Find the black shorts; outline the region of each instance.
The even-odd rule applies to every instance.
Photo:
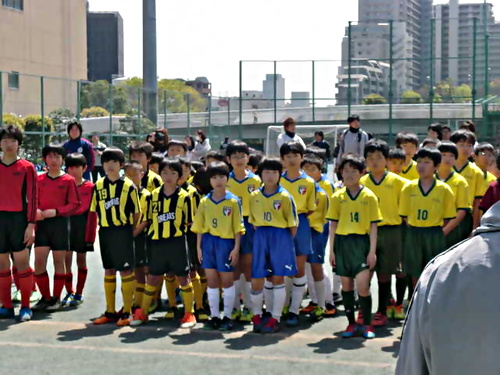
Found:
[[[70,216],[70,245],[69,250],[79,253],[85,253],[93,250],[93,244],[88,246],[85,241],[86,229],[88,213],[83,214],[75,216]]]
[[[149,273],[154,276],[159,276],[170,273],[176,276],[186,276],[190,273],[191,267],[189,256],[186,244],[186,239],[184,235],[180,237],[173,237],[168,239],[156,240],[151,241],[151,256],[149,260]]]
[[[69,217],[53,217],[37,222],[37,225],[35,241],[35,247],[48,247],[54,251],[66,251],[70,249],[69,240],[69,234],[70,230],[69,225]]]
[[[17,252],[27,249],[27,247],[24,242],[24,234],[28,224],[27,220],[27,216],[25,212],[8,212],[2,211],[0,214],[0,254],[3,254]]]
[[[134,238],[134,246],[135,262],[136,268],[138,268],[143,267],[148,265],[148,261],[146,248],[147,244],[147,237],[146,232],[143,232]]]
[[[189,259],[193,270],[199,268],[200,264],[197,251],[197,234],[189,230],[186,235],[187,246],[189,255]]]
[[[128,225],[129,226],[111,227],[101,227],[99,231],[99,239],[102,263],[104,269],[114,269],[118,271],[125,271],[135,268],[134,245],[133,231],[132,226]]]

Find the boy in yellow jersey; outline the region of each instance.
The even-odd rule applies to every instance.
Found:
[[[103,324],[115,322],[120,326],[130,325],[131,312],[136,285],[135,276],[133,270],[135,266],[134,245],[134,230],[139,220],[141,212],[138,193],[132,181],[125,177],[120,177],[120,170],[126,160],[121,149],[109,147],[104,150],[101,156],[102,163],[106,176],[98,180],[95,185],[91,203],[90,212],[97,212],[100,229],[99,234],[99,239],[102,263],[105,271],[104,283],[106,300],[106,312],[100,317],[94,320],[94,324]],[[123,309],[121,316],[117,316],[115,302],[116,278],[116,271],[120,272],[122,285]]]
[[[249,220],[256,228],[255,233],[252,266],[252,290],[251,295],[253,315],[252,321],[253,325],[253,331],[259,333],[273,333],[281,330],[280,321],[286,298],[285,277],[291,277],[297,274],[296,256],[293,243],[293,236],[297,233],[298,219],[293,196],[279,184],[283,166],[279,159],[267,158],[262,161],[259,168],[263,184],[261,188],[252,193],[250,201],[250,213]],[[273,297],[268,304],[266,300],[266,314],[263,316],[263,291],[265,278],[272,282],[272,288]]]
[[[484,179],[483,174],[479,168],[473,163],[468,160],[471,157],[476,140],[475,134],[467,130],[458,130],[453,132],[450,138],[451,142],[456,144],[458,151],[458,157],[455,163],[454,170],[464,177],[469,185],[470,203],[472,207],[472,211],[471,214],[467,214],[460,224],[461,233],[463,233],[467,238],[471,233],[479,224],[479,204],[483,194],[483,181]]]
[[[399,208],[401,192],[407,180],[385,169],[386,163],[389,153],[389,148],[386,142],[381,140],[371,140],[365,145],[364,154],[370,172],[361,178],[360,183],[372,191],[378,198],[379,205],[383,220],[378,224],[377,239],[377,264],[375,269],[377,273],[378,283],[378,309],[372,321],[374,327],[386,325],[388,320],[388,310],[392,317],[398,319],[404,319],[403,301],[406,288],[406,276],[402,273],[402,263],[403,231],[402,220],[398,213]],[[391,294],[391,283],[392,275],[397,275],[396,292],[396,306],[388,308]]]
[[[201,266],[205,269],[208,285],[207,293],[211,314],[211,320],[206,324],[205,329],[217,329],[223,331],[229,331],[233,329],[233,322],[231,318],[231,313],[234,305],[235,291],[233,275],[234,269],[238,262],[241,237],[245,233],[240,201],[238,197],[226,190],[229,174],[229,167],[223,162],[213,162],[208,166],[207,171],[213,190],[201,200],[192,229],[197,235],[197,248]],[[222,284],[224,305],[223,318],[221,321],[219,307],[220,299],[219,286],[220,282]]]
[[[136,282],[136,288],[134,302],[136,307],[141,307],[146,280],[146,272],[145,268],[148,266],[147,259],[147,253],[146,249],[147,241],[147,230],[148,224],[147,215],[148,203],[151,193],[146,189],[141,186],[141,180],[144,174],[143,166],[138,162],[132,161],[124,164],[124,168],[125,176],[131,180],[137,188],[141,210],[141,217],[137,225],[134,230],[134,242],[135,268],[134,270]]]
[[[145,188],[150,192],[162,185],[162,181],[159,175],[154,172],[148,168],[148,165],[151,160],[153,151],[153,147],[150,143],[146,142],[137,141],[133,141],[129,147],[129,154],[130,160],[139,162],[142,166],[145,172],[143,177],[141,181],[141,186]]]
[[[364,158],[348,154],[341,162],[339,169],[343,179],[345,187],[334,193],[326,219],[331,220],[330,237],[330,264],[336,268],[336,273],[341,277],[343,301],[346,315],[349,323],[345,331],[342,335],[345,338],[353,337],[358,329],[355,322],[354,313],[354,281],[356,281],[361,309],[364,318],[362,332],[363,337],[370,339],[376,337],[371,322],[372,298],[370,292],[370,282],[373,270],[376,264],[377,225],[382,219],[376,195],[366,187],[360,185],[360,179],[365,170]]]
[[[441,154],[441,162],[437,170],[436,175],[437,179],[448,184],[452,190],[455,196],[456,210],[456,217],[448,222],[448,223],[443,229],[446,241],[446,249],[467,238],[468,233],[461,233],[460,228],[460,224],[468,213],[470,215],[471,207],[469,187],[467,181],[459,174],[454,171],[453,167],[458,156],[458,150],[455,144],[449,141],[442,141],[437,148]]]
[[[404,164],[406,160],[405,154],[403,150],[399,148],[395,147],[391,147],[388,154],[387,161],[387,169],[388,171],[401,176],[404,168]]]
[[[491,183],[497,180],[496,176],[489,172],[489,169],[491,169],[491,165],[495,165],[495,150],[493,146],[489,143],[480,143],[475,147],[474,152],[474,158],[476,166],[481,170],[483,174],[483,178],[482,191],[481,196],[483,196]]]
[[[164,157],[161,153],[157,152],[153,152],[150,160],[148,164],[148,169],[158,175],[159,173],[159,165],[164,158]]]
[[[182,172],[182,165],[178,159],[166,158],[160,163],[160,175],[164,184],[152,192],[148,207],[148,219],[151,223],[149,228],[150,246],[149,272],[141,307],[135,311],[131,326],[138,326],[148,320],[148,312],[152,299],[156,293],[158,285],[162,283],[164,274],[176,276],[181,287],[184,308],[184,315],[180,322],[180,328],[192,328],[196,323],[196,319],[193,313],[193,288],[189,277],[190,265],[185,236],[188,224],[192,222],[191,211],[191,200],[189,194],[177,185]]]
[[[170,141],[167,146],[167,156],[170,157],[177,157],[186,156],[188,148],[186,143],[176,140],[170,140]]]
[[[316,191],[315,182],[300,169],[305,149],[299,142],[290,142],[283,144],[280,148],[280,153],[284,168],[286,168],[286,172],[282,174],[281,186],[291,194],[295,201],[299,218],[299,224],[296,235],[294,239],[295,250],[297,259],[297,273],[293,280],[292,294],[289,312],[287,319],[286,325],[290,327],[295,327],[299,325],[298,315],[306,284],[305,268],[307,257],[312,254],[312,249],[311,228],[307,218],[311,214],[316,210]]]
[[[233,141],[228,146],[226,150],[226,156],[233,169],[229,176],[227,189],[239,198],[242,206],[242,210],[245,229],[245,233],[241,239],[239,263],[235,269],[234,277],[236,294],[235,303],[232,315],[233,320],[239,320],[250,323],[252,316],[250,309],[250,297],[252,257],[254,229],[248,220],[250,212],[250,199],[251,193],[259,188],[261,184],[260,178],[253,173],[247,170],[248,161],[250,152],[247,144],[241,141]],[[245,306],[242,313],[241,309],[240,294],[242,294]],[[245,281],[240,280],[241,274],[244,275]]]
[[[415,286],[421,273],[429,261],[446,249],[446,243],[443,229],[448,222],[456,217],[456,210],[455,197],[451,188],[445,183],[435,178],[435,173],[441,161],[441,154],[438,149],[422,148],[417,154],[417,166],[420,178],[409,183],[403,188],[400,203],[399,213],[408,225],[405,235],[405,243],[403,256],[405,272],[412,277],[412,281]]]
[[[411,132],[399,132],[396,138],[396,146],[404,151],[406,160],[405,161],[401,175],[403,177],[411,181],[419,178],[419,176],[416,167],[416,163],[413,159],[418,150],[418,145],[419,141],[417,135]]]

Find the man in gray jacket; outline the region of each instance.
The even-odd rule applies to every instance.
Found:
[[[369,138],[367,133],[360,128],[360,116],[353,114],[347,120],[349,128],[342,133],[342,138],[340,141],[340,146],[337,158],[337,165],[339,165],[344,155],[349,154],[354,154],[359,156],[363,156],[365,144],[368,142]]]
[[[421,276],[411,303],[403,335],[396,371],[397,375],[425,375],[429,374],[442,375],[500,374],[499,352],[500,348],[500,300],[496,289],[500,283],[500,202],[496,202],[482,217],[480,226],[474,233],[472,238],[460,243],[434,259],[428,264]]]

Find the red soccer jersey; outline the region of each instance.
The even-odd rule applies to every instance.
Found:
[[[80,199],[74,178],[67,174],[64,174],[56,178],[52,178],[46,173],[38,176],[38,208],[43,211],[49,209],[56,209],[57,213],[57,216],[68,216],[73,213],[80,203]]]
[[[36,223],[37,201],[37,174],[34,165],[28,161],[23,159],[20,159],[9,165],[4,164],[0,159],[0,211],[11,212],[26,212],[28,222],[32,223]]]
[[[486,192],[482,198],[480,203],[479,208],[481,211],[486,212],[492,206],[497,202],[500,201],[500,177],[497,181],[493,181],[489,186]]]
[[[97,225],[97,212],[89,212],[94,186],[93,182],[87,181],[82,182],[77,188],[81,202],[77,209],[71,215],[80,215],[88,213],[85,233],[85,243],[87,244],[94,243],[95,241]]]

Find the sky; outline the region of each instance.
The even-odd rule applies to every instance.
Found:
[[[336,77],[341,56],[341,44],[348,21],[357,19],[358,5],[356,0],[254,0],[250,1],[232,0],[197,0],[181,1],[157,0],[157,38],[158,78],[174,78],[193,79],[199,76],[206,76],[212,84],[212,95],[217,96],[237,96],[239,88],[239,60],[337,60],[332,62],[319,62],[315,64],[316,98],[330,98],[334,97]],[[89,0],[90,11],[119,11],[124,21],[125,77],[142,76],[142,0]],[[290,91],[312,91],[312,62],[277,63],[277,72],[285,77],[286,95],[290,96]],[[273,73],[273,63],[243,62],[243,90],[262,90],[262,81],[267,73]],[[490,0],[498,14],[496,19],[500,19],[500,0]],[[484,0],[464,0],[460,3],[480,3]],[[434,4],[447,3],[447,0],[434,0]]]

